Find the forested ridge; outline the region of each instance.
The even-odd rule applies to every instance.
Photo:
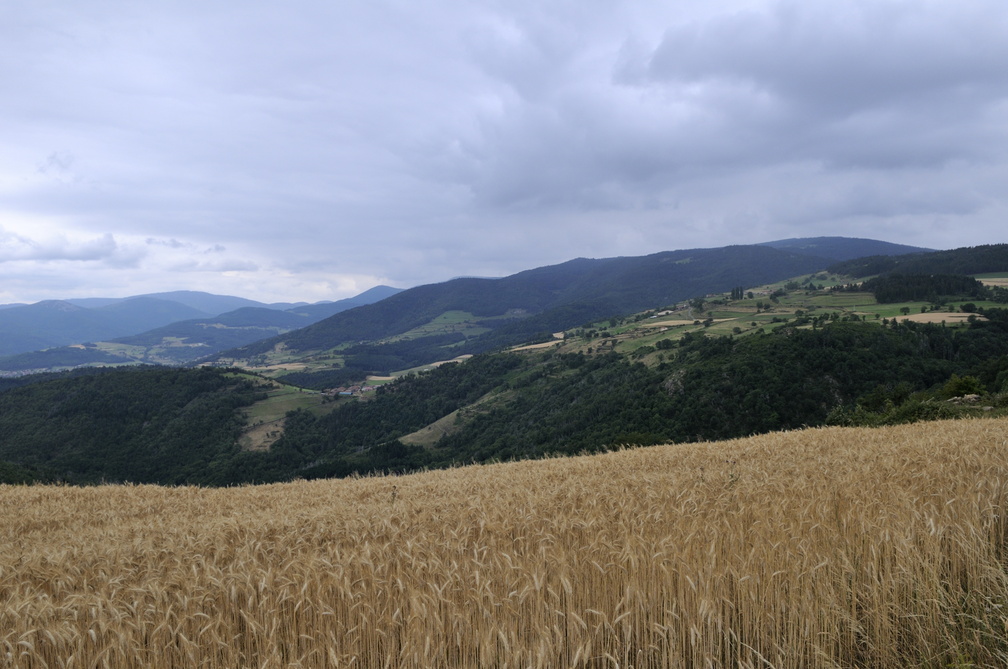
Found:
[[[0,462],[0,475],[14,481],[30,478],[75,482],[126,481],[220,485],[450,466],[454,464],[591,452],[628,445],[720,439],[828,423],[869,424],[953,415],[955,408],[943,401],[948,387],[985,393],[996,408],[1004,405],[1008,386],[1008,310],[987,309],[983,317],[964,327],[892,321],[886,325],[841,320],[813,328],[788,326],[747,337],[690,335],[661,342],[662,361],[650,366],[618,353],[489,353],[402,378],[376,391],[372,399],[347,402],[324,416],[298,410],[288,415],[283,436],[265,452],[242,451],[236,444],[242,425],[239,410],[263,395],[251,377],[214,369],[162,369],[109,370],[50,379],[0,392]],[[474,403],[483,400],[432,446],[409,445],[403,437]]]
[[[984,286],[981,282],[971,276],[939,274],[891,274],[870,279],[860,284],[857,289],[873,293],[879,303],[891,303],[911,301],[921,301],[940,302],[952,296],[983,300],[997,298],[997,291]]]
[[[991,390],[1008,391],[1008,358],[1008,317],[999,320],[959,331],[937,325],[899,324],[885,328],[862,323],[838,322],[817,330],[786,328],[770,334],[744,338],[691,336],[683,339],[673,353],[675,358],[652,369],[612,353],[597,357],[565,356],[545,363],[542,373],[521,380],[521,390],[509,404],[475,418],[465,429],[445,438],[433,452],[449,459],[473,458],[479,460],[599,450],[624,444],[644,444],[721,439],[777,430],[824,424],[833,412],[857,405],[858,398],[877,388],[906,384],[917,392],[945,384],[953,374],[977,376]]]
[[[580,258],[557,265],[532,269],[499,279],[461,278],[406,290],[380,302],[344,312],[304,328],[224,353],[214,358],[225,360],[254,359],[273,350],[278,344],[291,351],[323,350],[339,345],[386,339],[423,325],[447,311],[470,312],[489,332],[445,343],[415,339],[398,345],[398,351],[391,352],[387,344],[369,344],[367,355],[383,355],[417,364],[465,353],[479,353],[547,336],[552,332],[610,316],[626,314],[712,292],[723,291],[741,283],[758,284],[818,270],[826,263],[822,258],[756,245],[663,252],[647,256],[597,259]]]
[[[404,292],[260,345],[261,350],[329,346],[335,356],[308,354],[271,379],[236,368],[102,368],[0,380],[0,482],[59,481],[84,484],[121,481],[173,484],[226,485],[454,466],[460,464],[598,451],[631,445],[712,440],[826,424],[875,425],[924,419],[1008,413],[1008,324],[1008,291],[960,272],[997,272],[1008,266],[1008,244],[927,254],[853,260],[842,265],[849,275],[793,274],[752,289],[732,277],[772,256],[784,266],[819,267],[815,259],[754,246],[664,253],[641,258],[572,261],[498,280],[464,279]],[[435,365],[350,398],[320,391],[363,382],[370,373],[399,371],[461,357],[461,353],[475,354],[466,361]],[[675,294],[693,295],[674,305],[668,288],[680,281]],[[542,342],[541,347],[508,350],[513,343]],[[869,279],[856,272],[889,266]],[[630,315],[628,304],[645,306]],[[683,269],[707,263],[701,272]]]
[[[836,263],[829,267],[828,271],[857,278],[889,273],[920,274],[969,275],[1003,271],[1008,265],[1008,244],[992,244],[941,251],[894,256],[890,255],[875,255]]]
[[[37,478],[75,483],[93,483],[107,480],[176,484],[209,482],[216,468],[237,452],[236,442],[243,425],[235,409],[251,404],[261,393],[254,383],[223,370],[148,368],[94,370],[22,385],[0,393],[0,460],[32,472]]]

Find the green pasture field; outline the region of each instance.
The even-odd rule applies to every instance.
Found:
[[[753,292],[755,300],[764,299],[776,290],[787,290],[786,286],[791,283],[798,283],[802,288],[791,292],[804,294],[807,290],[806,286],[810,281],[817,286],[822,285],[823,289],[820,294],[824,293],[834,286],[843,286],[856,281],[850,277],[822,272],[797,277],[746,289],[746,293]]]
[[[703,326],[685,325],[684,326],[672,327],[664,331],[646,333],[638,336],[632,335],[617,338],[616,351],[622,353],[631,353],[639,348],[646,346],[656,346],[659,341],[666,339],[677,341],[687,332],[704,330]],[[601,340],[584,340],[582,345],[578,346],[579,351],[585,349],[589,346],[598,348]],[[604,346],[603,350],[609,350],[609,346]],[[572,346],[577,342],[571,341]]]
[[[750,318],[756,315],[755,303],[751,309],[741,309],[735,308],[742,304],[738,302],[730,304],[728,308],[720,309],[713,309],[704,315],[715,319],[743,319]]]
[[[265,376],[277,376],[292,371],[305,371],[309,372],[325,370],[343,366],[344,358],[340,352],[346,345],[322,351],[299,351],[292,353],[282,350],[275,350],[261,356],[250,368]]]
[[[967,300],[960,300],[953,303],[955,306],[961,310],[961,306],[968,303],[973,304],[978,309],[1002,309],[1006,308],[1006,304],[997,302],[974,300],[973,301]]]
[[[168,350],[186,347],[193,348],[199,348],[188,344],[184,338],[174,337],[164,337],[160,344],[149,346],[131,345],[113,342],[96,342],[95,346],[100,351],[111,354],[130,358],[139,361],[147,361],[166,364],[175,364],[175,359],[170,356],[164,356],[163,353]]]
[[[241,410],[249,423],[261,422],[269,422],[283,417],[290,411],[304,409],[320,415],[331,409],[332,405],[323,405],[324,396],[321,392],[274,383],[273,388],[267,391],[267,398]]]
[[[692,309],[687,301],[669,305],[659,305],[636,314],[604,319],[567,330],[563,339],[551,342],[549,348],[558,353],[606,353],[613,350],[628,355],[642,347],[654,346],[663,339],[678,340],[687,333],[701,333],[712,336],[728,335],[742,337],[783,327],[795,327],[798,312],[813,317],[836,314],[841,319],[856,315],[859,320],[881,324],[882,320],[905,317],[901,309],[907,309],[910,315],[919,315],[923,306],[930,314],[934,305],[922,301],[887,304],[879,304],[871,293],[821,290],[809,290],[809,281],[825,287],[852,283],[849,277],[819,273],[757,287],[747,288],[743,292],[754,297],[731,301],[729,293],[706,296],[703,310]],[[307,354],[277,349],[260,358],[265,364],[285,368],[271,370],[260,367],[256,370],[271,377],[293,370],[316,371],[344,365],[342,353],[344,346]],[[422,326],[383,341],[389,342],[442,334],[459,333],[475,335],[489,331],[484,325],[487,321],[461,309],[443,313]],[[283,400],[279,395],[273,401],[278,413],[287,401],[294,409],[312,401],[307,397],[289,396]],[[423,372],[434,365],[424,365],[385,377],[370,378],[369,385],[386,383],[405,374]],[[957,300],[946,305],[938,313],[961,313],[960,306],[970,300]],[[646,361],[667,359],[667,352],[659,350],[640,358]],[[987,302],[973,301],[977,308],[1005,306]],[[983,276],[1008,280],[1008,272]],[[950,318],[947,325],[954,327],[966,324]],[[772,301],[769,296],[776,291],[787,291]],[[784,287],[790,284],[800,287],[789,291]],[[524,350],[542,351],[541,346]],[[806,323],[797,327],[813,327]],[[265,407],[264,412],[275,413]],[[760,302],[763,308],[757,311]]]
[[[585,328],[607,333],[601,337],[585,338],[574,335],[583,328],[569,331],[560,351],[565,352],[586,351],[590,346],[595,351],[607,351],[613,338],[617,340],[615,348],[617,352],[629,354],[642,347],[655,345],[662,339],[678,340],[686,333],[695,332],[715,336],[729,335],[744,336],[792,325],[799,310],[813,316],[835,312],[841,317],[857,315],[871,322],[901,315],[900,308],[906,304],[879,305],[872,294],[865,292],[848,292],[809,291],[803,288],[790,291],[774,302],[768,299],[769,294],[784,287],[789,281],[782,282],[752,289],[754,297],[741,300],[729,300],[727,295],[707,298],[704,311],[677,309],[653,319],[649,317],[657,310],[642,311],[643,317],[631,316],[620,319],[616,327],[611,326],[609,319],[598,321]],[[689,322],[660,330],[654,327],[655,322],[685,320]],[[910,313],[919,313],[923,303],[912,303]],[[844,284],[843,277],[829,276],[833,283]],[[829,284],[828,279],[812,275],[817,283]],[[644,360],[656,359],[661,351],[648,355]],[[708,319],[715,320],[708,327],[702,324]],[[757,312],[758,302],[763,302],[764,309]],[[808,277],[798,279],[800,284]]]
[[[146,351],[146,347],[121,344],[110,342],[96,342],[97,349],[103,352],[115,355],[119,355],[125,357],[130,357],[135,359],[142,358]]]
[[[842,309],[861,311],[876,308],[877,302],[873,294],[865,292],[837,292],[833,293],[823,291],[808,296],[800,295],[789,296],[787,303],[799,303],[820,308],[833,310]]]
[[[961,306],[968,303],[974,304],[977,309],[996,308],[1003,308],[1004,305],[988,301],[955,300],[937,309],[933,309],[934,305],[930,302],[922,301],[885,304],[877,304],[872,307],[872,312],[880,314],[882,318],[890,318],[903,316],[902,308],[908,308],[911,315],[921,313],[922,306],[926,308],[928,313],[961,313]]]
[[[475,336],[487,332],[491,329],[477,324],[480,319],[471,313],[457,310],[445,312],[428,323],[386,340],[390,342],[416,339],[422,337],[443,334],[462,333],[468,336]]]

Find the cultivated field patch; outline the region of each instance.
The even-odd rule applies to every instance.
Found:
[[[982,316],[967,313],[933,312],[925,312],[896,317],[896,319],[902,321],[906,320],[919,323],[940,323],[945,322],[951,324],[955,324],[967,322],[971,316],[978,319],[983,319]]]
[[[644,323],[645,327],[654,328],[673,328],[677,327],[690,326],[694,324],[694,320],[678,319],[671,320],[662,320],[648,321]]]
[[[875,429],[812,429],[723,442],[642,448],[588,457],[468,467],[401,477],[306,482],[222,489],[109,486],[98,487],[0,486],[0,658],[10,667],[595,667],[954,667],[1008,665],[1008,576],[1008,419],[950,421]]]
[[[291,411],[302,409],[318,414],[332,410],[337,404],[318,391],[302,389],[267,380],[262,381],[267,397],[241,410],[247,426],[239,440],[239,446],[245,450],[257,451],[266,450],[283,435],[286,414]]]
[[[991,286],[1008,287],[1008,278],[986,278],[981,281],[986,285]]]
[[[490,331],[490,328],[480,324],[480,318],[468,312],[460,311],[448,311],[438,316],[428,323],[417,327],[388,339],[387,341],[397,341],[414,339],[422,337],[436,335],[455,334],[459,333],[468,336],[476,336]]]

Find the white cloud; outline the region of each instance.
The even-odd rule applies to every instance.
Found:
[[[62,234],[40,239],[31,238],[0,228],[0,263],[14,261],[29,261],[46,262],[65,261],[88,262],[103,262],[116,265],[128,265],[135,261],[137,255],[120,247],[115,238],[110,234],[88,239],[71,239]]]

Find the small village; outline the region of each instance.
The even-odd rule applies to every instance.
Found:
[[[323,391],[323,394],[330,397],[340,397],[359,396],[370,392],[374,392],[378,386],[368,385],[351,385],[342,387],[327,389]]]

